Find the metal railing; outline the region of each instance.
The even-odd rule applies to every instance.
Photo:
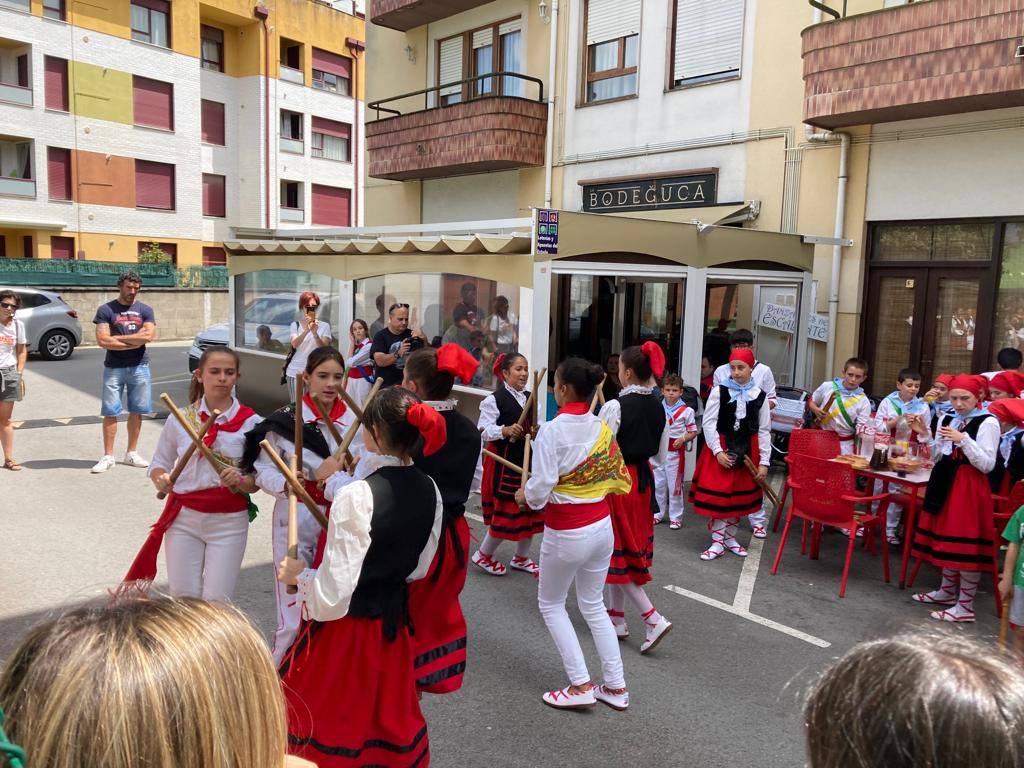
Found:
[[[40,286],[94,286],[111,287],[116,286],[119,275],[129,269],[137,272],[148,287],[225,289],[228,284],[228,270],[226,266],[209,266],[191,265],[178,268],[169,263],[145,263],[105,261],[21,258],[0,258],[0,285]]]
[[[842,10],[840,11],[833,8],[828,5],[828,0],[808,0],[809,5],[816,9],[821,11],[833,17],[834,20],[839,20],[847,17],[848,13],[848,0],[842,0]],[[916,0],[906,0],[906,5],[913,4]],[[879,9],[885,8],[883,3]],[[891,6],[892,9],[901,6]]]
[[[503,83],[499,82],[505,78],[511,78],[535,84],[538,91],[537,102],[544,103],[544,83],[539,78],[515,72],[502,71],[483,74],[457,81],[453,81],[412,92],[367,103],[367,109],[376,111],[376,119],[380,119],[380,112],[399,117],[404,113],[395,109],[387,108],[380,105],[420,96],[424,96],[424,105],[422,111],[451,105],[443,105],[438,102],[432,108],[429,97],[432,93],[440,96],[442,92],[456,87],[460,88],[460,104],[487,98],[499,97],[526,98],[518,95],[503,93]],[[465,85],[479,81],[492,79],[496,82],[492,83],[490,92],[473,94],[471,88],[469,98],[461,98],[465,93]]]

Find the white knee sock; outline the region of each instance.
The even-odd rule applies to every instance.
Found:
[[[725,541],[728,522],[726,519],[718,518],[714,518],[709,521],[708,527],[711,532],[712,543],[707,549],[720,554],[725,551]]]
[[[483,554],[489,556],[493,556],[495,553],[502,540],[494,537],[489,532],[485,534],[483,541],[480,543],[479,551]]]
[[[620,584],[610,584],[608,587],[608,600],[607,598],[608,613],[614,624],[625,624],[624,610],[625,600],[625,595]]]
[[[981,572],[975,571],[960,571],[960,585],[958,598],[955,606],[949,611],[958,615],[968,615],[974,613],[974,605],[975,597],[981,578]]]
[[[532,537],[519,540],[516,544],[516,556],[520,558],[524,558],[528,557],[532,541]]]
[[[641,614],[646,622],[651,625],[657,624],[661,619],[661,615],[657,612],[645,591],[641,586],[631,583],[621,585],[621,588],[625,595]]]

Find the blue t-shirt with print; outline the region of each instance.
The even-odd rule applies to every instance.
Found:
[[[138,301],[128,306],[115,299],[99,307],[93,320],[94,324],[108,324],[111,336],[132,335],[141,331],[145,323],[155,323],[155,315],[151,307]],[[109,368],[117,368],[132,367],[148,363],[149,360],[145,345],[134,349],[120,350],[107,350],[103,366]]]

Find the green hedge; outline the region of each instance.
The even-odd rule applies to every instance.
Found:
[[[19,259],[1,258],[0,263],[0,284],[27,286],[76,286],[87,287],[96,286],[111,287],[116,286],[119,275],[124,271],[130,269],[139,273],[146,287],[226,288],[228,284],[228,269],[222,266],[187,266],[179,269],[170,264],[118,262],[87,260]]]

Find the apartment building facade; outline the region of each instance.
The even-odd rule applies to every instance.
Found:
[[[358,160],[364,22],[357,6],[347,0],[334,5],[308,0],[280,0],[256,7],[237,0],[207,4],[191,0],[114,0],[101,4],[67,0],[0,0],[0,257],[21,257],[133,261],[154,242],[179,265],[225,263],[222,245],[235,227],[351,226],[361,218]]]

